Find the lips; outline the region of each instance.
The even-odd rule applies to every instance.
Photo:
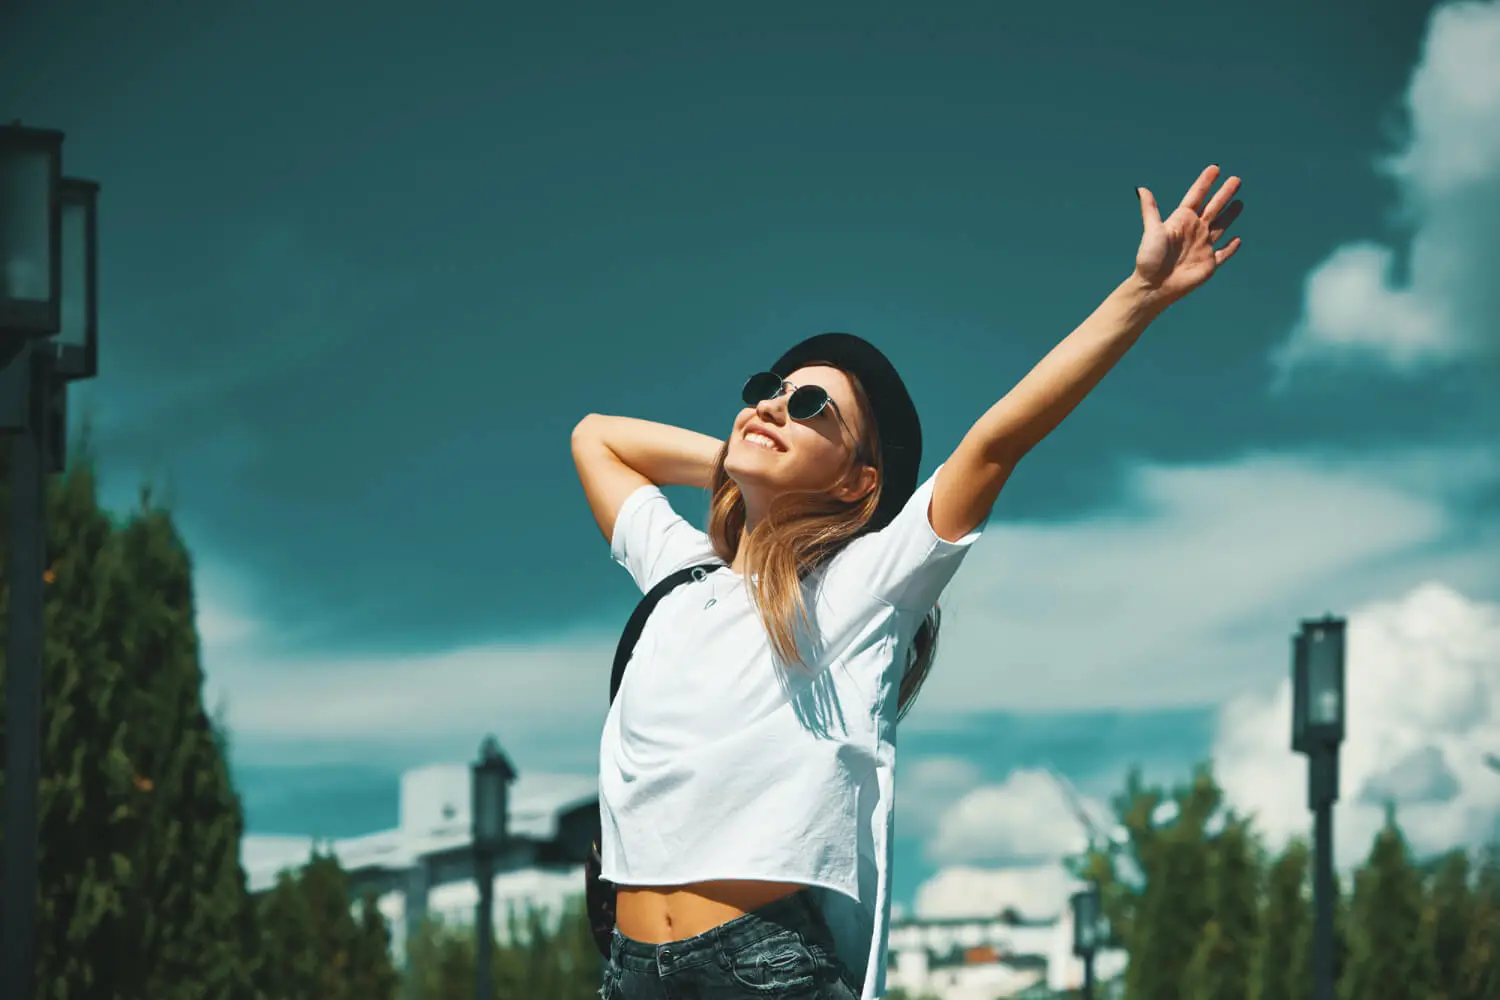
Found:
[[[772,431],[762,424],[754,423],[746,427],[743,436],[747,442],[757,447],[767,447],[764,443],[758,442],[756,438],[762,438],[770,442],[778,452],[784,452],[786,448],[785,443]]]

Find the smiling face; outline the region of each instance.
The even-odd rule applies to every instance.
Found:
[[[742,410],[735,421],[724,463],[726,473],[735,481],[743,495],[749,522],[754,524],[777,496],[787,493],[821,493],[849,503],[867,494],[875,485],[876,471],[865,462],[861,442],[867,439],[867,417],[849,378],[841,370],[820,365],[800,368],[788,377],[785,393]],[[787,411],[789,397],[796,387],[816,386],[826,390],[832,402],[820,413],[806,421],[791,418]]]

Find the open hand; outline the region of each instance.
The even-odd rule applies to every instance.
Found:
[[[1175,301],[1203,284],[1238,250],[1241,241],[1237,237],[1221,248],[1215,248],[1244,206],[1239,200],[1231,201],[1240,186],[1240,178],[1231,176],[1205,205],[1204,201],[1221,173],[1217,166],[1209,166],[1200,175],[1171,214],[1163,221],[1153,194],[1145,188],[1138,188],[1144,228],[1136,259],[1135,274],[1167,302]]]

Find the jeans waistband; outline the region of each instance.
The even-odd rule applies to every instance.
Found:
[[[673,967],[682,968],[714,962],[720,953],[733,953],[788,930],[820,937],[824,932],[823,918],[811,892],[802,890],[735,918],[699,935],[659,945],[633,940],[616,931],[612,936],[611,957],[618,967],[653,971],[668,963]]]

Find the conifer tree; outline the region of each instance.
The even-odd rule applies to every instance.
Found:
[[[1473,899],[1470,885],[1471,867],[1468,851],[1461,849],[1448,852],[1440,859],[1430,879],[1423,913],[1424,927],[1423,944],[1431,953],[1435,1000],[1460,1000],[1463,992],[1461,978],[1469,930],[1473,921]]]
[[[1350,914],[1348,963],[1340,980],[1340,992],[1344,1000],[1426,1000],[1432,985],[1430,954],[1422,947],[1423,893],[1420,875],[1412,862],[1406,840],[1397,826],[1393,809],[1388,811],[1386,824],[1378,834],[1365,865],[1357,872]]]
[[[311,907],[295,873],[285,870],[277,875],[275,886],[258,899],[258,923],[261,930],[260,942],[263,959],[259,978],[262,991],[269,1000],[324,1000],[318,992],[322,979],[323,969],[316,945],[317,930]]]
[[[215,731],[202,702],[203,677],[197,636],[190,559],[169,515],[143,494],[141,510],[122,528],[118,539],[130,588],[111,631],[118,635],[133,695],[127,713],[135,784],[145,794],[148,835],[138,848],[131,906],[143,926],[142,961],[148,968],[148,995],[155,1000],[194,1000],[207,995],[232,1000],[253,1000],[257,956],[248,952],[250,905],[239,854],[244,821],[224,756],[224,735]]]
[[[1307,889],[1310,851],[1304,841],[1293,839],[1274,861],[1268,871],[1256,976],[1255,1000],[1311,1000],[1311,984],[1307,964],[1299,953],[1311,938],[1311,908]]]
[[[1458,994],[1455,1000],[1492,1000],[1500,995],[1500,844],[1493,844],[1481,853],[1474,883],[1469,927],[1456,986]]]
[[[125,683],[120,664],[101,641],[103,609],[117,596],[120,584],[109,519],[98,508],[91,466],[80,461],[69,475],[48,483],[46,502],[48,568],[45,575],[42,749],[38,812],[38,981],[44,992],[98,989],[127,980],[133,925],[122,903],[131,875],[131,860],[141,832],[124,744],[124,719],[119,709]],[[0,550],[0,573],[9,569]],[[5,646],[0,632],[0,656]],[[4,723],[0,717],[0,747]]]
[[[389,925],[378,907],[376,895],[366,892],[361,900],[356,932],[350,953],[349,997],[353,1000],[395,1000],[399,985],[399,977],[390,958],[391,936]]]
[[[1208,768],[1200,767],[1189,784],[1175,793],[1176,817],[1158,827],[1151,816],[1162,796],[1156,792],[1143,793],[1137,784],[1133,802],[1122,803],[1121,820],[1131,837],[1143,884],[1130,909],[1129,932],[1124,942],[1130,956],[1125,978],[1127,1000],[1183,1000],[1186,970],[1212,914],[1207,888],[1211,853],[1206,827],[1222,803],[1222,795]]]
[[[1232,816],[1213,840],[1209,884],[1209,908],[1211,913],[1185,974],[1183,995],[1190,1000],[1251,1000],[1251,979],[1254,971],[1258,933],[1259,849],[1247,821]]]

